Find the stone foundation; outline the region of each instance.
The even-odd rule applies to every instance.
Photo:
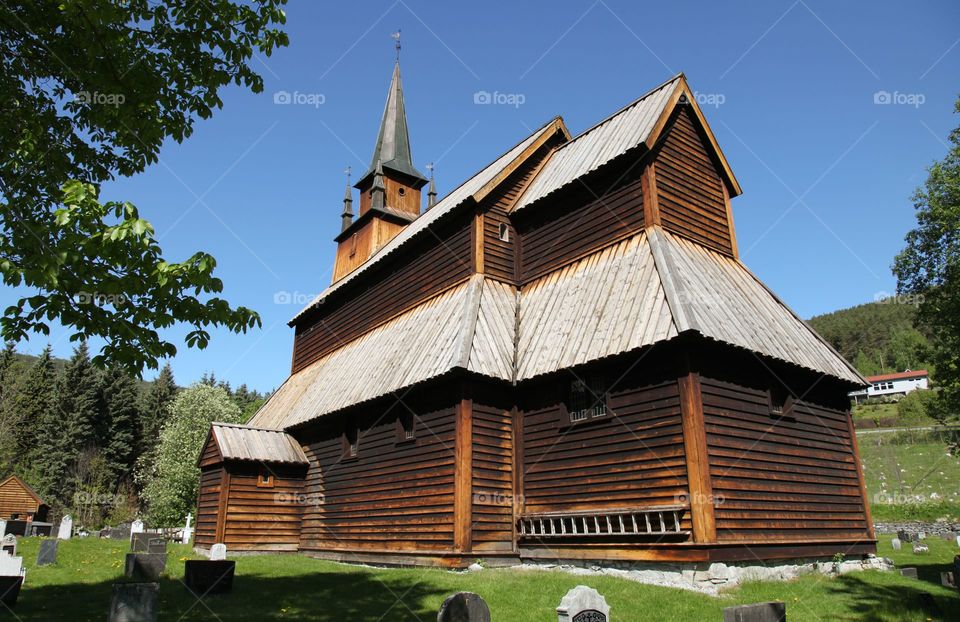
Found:
[[[894,564],[889,559],[868,555],[861,559],[847,560],[837,563],[831,559],[809,560],[774,565],[726,564],[722,563],[700,564],[651,564],[620,562],[605,562],[603,566],[587,564],[575,561],[551,564],[543,563],[525,563],[511,568],[518,570],[541,571],[561,571],[576,575],[607,575],[654,585],[678,588],[717,596],[721,590],[733,587],[747,581],[767,580],[782,581],[792,580],[809,573],[840,574],[865,570],[894,570]]]

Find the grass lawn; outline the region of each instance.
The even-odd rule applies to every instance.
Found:
[[[948,454],[946,441],[941,439],[943,433],[927,431],[904,431],[906,432],[858,434],[858,441],[868,492],[871,502],[874,520],[935,520],[939,518],[960,519],[960,458]]]
[[[722,620],[722,608],[734,604],[773,600],[786,601],[791,622],[835,620],[909,621],[960,620],[960,596],[957,591],[939,586],[939,571],[947,569],[958,547],[939,539],[928,539],[931,554],[917,557],[908,551],[893,552],[886,536],[880,544],[880,555],[894,558],[898,564],[918,566],[920,581],[904,578],[895,573],[859,572],[837,577],[809,575],[792,582],[748,583],[717,598],[674,589],[650,586],[610,577],[575,576],[559,572],[488,570],[476,573],[458,573],[428,569],[383,569],[349,566],[292,555],[239,557],[233,594],[196,599],[182,586],[183,560],[194,556],[187,547],[173,546],[168,559],[169,576],[161,582],[161,621],[267,621],[300,620],[320,621],[435,620],[438,607],[447,595],[462,590],[478,592],[489,602],[494,622],[535,621],[554,622],[554,609],[566,591],[577,584],[588,584],[606,596],[616,622],[648,620],[683,621]],[[81,538],[61,543],[57,565],[34,569],[38,539],[21,539],[21,550],[29,573],[13,618],[9,611],[0,610],[0,618],[31,622],[103,622],[109,607],[111,584],[121,577],[125,542]]]

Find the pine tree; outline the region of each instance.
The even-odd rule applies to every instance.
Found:
[[[77,456],[81,451],[95,442],[98,404],[98,378],[89,356],[89,352],[86,342],[81,342],[64,369],[58,384],[57,393],[58,408],[63,424],[63,433],[72,456]]]
[[[106,422],[106,431],[101,441],[102,453],[111,477],[114,487],[122,481],[130,478],[137,453],[139,442],[139,410],[137,402],[137,385],[127,373],[119,369],[109,369],[102,374],[100,386],[100,402],[103,408],[101,419]]]
[[[20,444],[19,438],[22,433],[22,415],[11,403],[16,393],[16,386],[12,367],[15,360],[13,342],[7,342],[6,347],[0,354],[0,480],[15,471],[19,461],[18,448]]]
[[[22,463],[20,471],[26,479],[36,486],[45,499],[64,501],[62,485],[68,465],[68,457],[64,445],[64,437],[60,417],[56,407],[56,375],[52,360],[51,348],[49,344],[35,363],[26,373],[14,399],[14,406],[21,415],[26,429],[30,431],[30,435],[21,437],[21,445],[18,450]]]
[[[141,451],[148,452],[155,448],[159,440],[160,432],[169,415],[170,405],[178,392],[171,367],[168,362],[162,369],[150,387],[145,397],[141,412],[141,436],[142,440]]]

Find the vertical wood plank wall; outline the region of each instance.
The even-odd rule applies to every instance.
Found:
[[[606,420],[566,427],[560,424],[560,403],[564,398],[563,383],[543,383],[534,406],[523,411],[523,478],[525,513],[583,510],[600,510],[655,505],[673,505],[688,494],[678,383],[675,379],[659,383],[612,390],[609,402],[611,413]],[[682,529],[691,529],[689,516],[685,514]]]
[[[261,487],[257,485],[261,468],[258,464],[242,463],[227,463],[226,468],[230,473],[223,541],[229,549],[255,551],[296,551],[299,544],[302,510],[303,468],[292,468],[287,465],[270,465],[266,472],[272,474],[274,485],[270,487]]]
[[[717,535],[720,542],[743,540],[795,540],[815,542],[820,539],[868,538],[865,513],[847,420],[847,413],[806,402],[798,402],[793,409],[793,420],[771,418],[767,392],[713,379],[702,378],[704,414],[713,490],[718,499],[716,514]]]
[[[223,476],[222,466],[206,467],[201,472],[197,511],[196,516],[194,544],[199,547],[208,548],[216,542],[220,493]]]
[[[322,503],[305,508],[301,539],[301,550],[363,550],[388,549],[400,551],[449,550],[453,548],[455,413],[454,406],[420,406],[408,395],[403,402],[392,407],[380,403],[346,417],[360,422],[359,455],[354,459],[343,459],[342,417],[323,426],[300,434],[310,465],[304,489],[306,496],[322,498]],[[416,439],[412,442],[397,442],[397,417],[408,406],[416,412]]]
[[[661,224],[667,230],[689,238],[712,249],[732,255],[733,250],[723,182],[694,123],[692,112],[685,107],[680,107],[662,145],[656,154],[655,177],[658,195],[657,202]]]
[[[473,551],[510,551],[513,546],[513,523],[512,414],[509,407],[486,405],[475,399],[473,405],[472,534]]]

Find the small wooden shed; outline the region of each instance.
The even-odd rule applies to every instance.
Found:
[[[0,483],[0,519],[9,519],[42,522],[46,522],[49,508],[34,489],[16,475],[12,475]]]
[[[195,540],[196,547],[207,548],[218,542],[225,543],[230,551],[294,551],[298,550],[303,504],[303,481],[309,463],[298,442],[285,432],[216,422],[209,432],[198,462],[201,472]]]

